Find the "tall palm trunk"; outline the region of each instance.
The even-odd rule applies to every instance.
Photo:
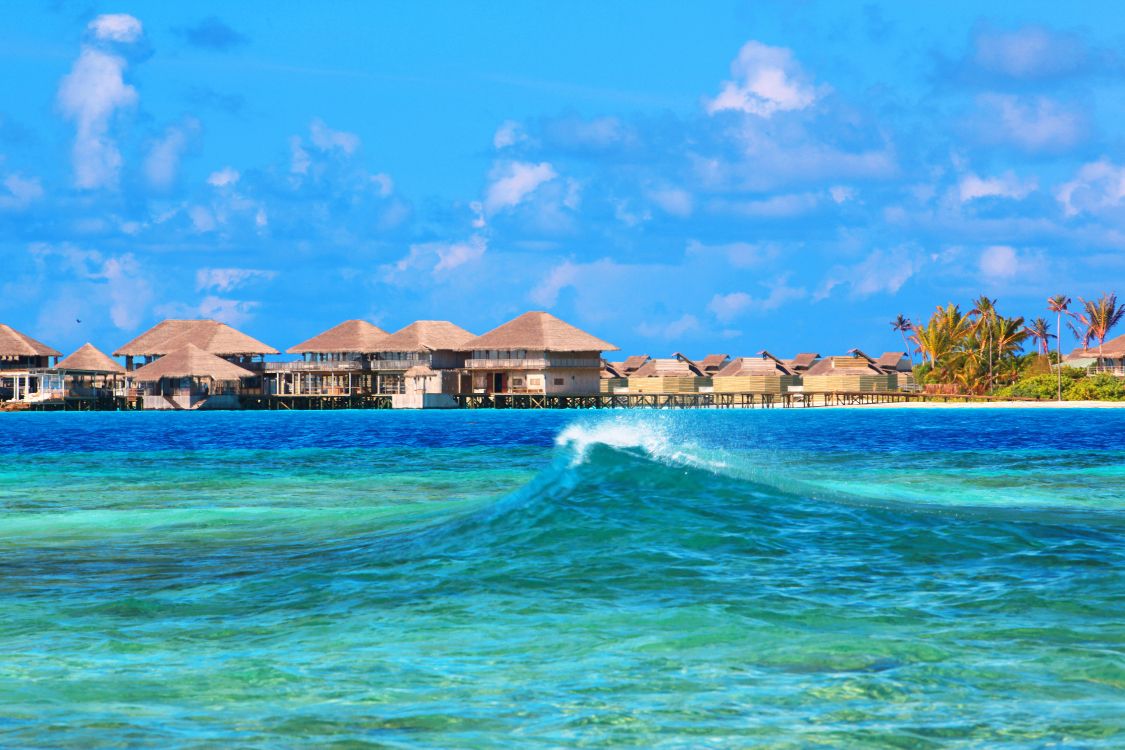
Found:
[[[1058,361],[1056,364],[1058,379],[1058,401],[1062,402],[1062,379],[1061,338],[1062,333],[1061,324],[1061,309],[1057,314],[1057,347]]]

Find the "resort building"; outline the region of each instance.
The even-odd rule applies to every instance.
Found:
[[[801,385],[801,377],[785,362],[764,350],[756,357],[743,357],[737,358],[728,364],[713,377],[712,382],[713,393],[748,393],[778,395],[795,390]]]
[[[875,366],[887,374],[893,374],[896,378],[896,388],[901,391],[916,390],[916,382],[913,372],[913,364],[907,352],[885,352],[875,360]]]
[[[55,359],[61,356],[60,352],[4,324],[0,324],[0,401],[15,401],[30,402],[49,398],[50,390],[45,387],[52,374],[49,369]]]
[[[54,370],[56,374],[51,386],[54,397],[66,402],[85,402],[89,404],[121,398],[126,395],[126,370],[121,364],[87,342],[76,351],[59,361]]]
[[[126,370],[131,371],[190,344],[208,353],[218,356],[242,367],[260,370],[265,356],[279,354],[277,350],[223,323],[211,319],[189,320],[167,319],[149,329],[115,351],[113,356],[124,357]]]
[[[873,359],[857,349],[852,349],[847,356],[831,356],[821,359],[809,368],[802,376],[803,389],[805,393],[823,393],[844,392],[848,393],[869,392],[891,392],[897,389],[897,377],[893,374],[888,374],[878,367]]]
[[[371,369],[378,343],[389,336],[386,331],[366,321],[354,319],[345,321],[307,340],[287,349],[288,354],[302,354],[302,361],[266,363],[266,391],[273,395],[330,396],[399,393],[401,384],[397,381],[391,383],[381,378],[379,372]]]
[[[1106,373],[1125,378],[1125,334],[1105,342],[1100,348],[1096,347],[1083,349],[1079,348],[1074,350],[1064,358],[1063,365],[1087,370],[1088,374]]]
[[[471,376],[471,385],[473,393],[531,393],[577,395],[599,393],[601,352],[618,350],[615,346],[577,328],[546,312],[537,311],[526,313],[488,332],[465,343],[464,348],[470,354],[465,361],[465,369]]]
[[[206,351],[191,342],[162,356],[130,373],[129,378],[139,389],[144,409],[240,409],[239,394],[247,390],[245,384],[259,378],[256,373]]]
[[[448,321],[434,320],[419,320],[380,340],[374,349],[375,355],[369,364],[385,382],[393,383],[396,389],[393,393],[392,404],[394,408],[449,408],[457,405],[452,395],[471,391],[471,377],[464,372],[467,355],[465,347],[472,340],[476,338],[474,334]]]
[[[630,374],[627,379],[627,386],[613,391],[620,393],[692,393],[711,388],[711,380],[695,362],[677,352],[673,358],[661,358],[649,359],[639,368]]]
[[[709,354],[704,359],[694,363],[706,378],[714,376],[731,362],[729,354]],[[677,354],[678,358],[683,356]]]
[[[806,372],[821,359],[819,353],[799,353],[794,358],[783,361],[789,369],[796,374],[800,375]]]

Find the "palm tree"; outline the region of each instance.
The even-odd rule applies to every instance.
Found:
[[[976,315],[976,321],[973,326],[981,345],[982,349],[987,348],[988,354],[988,377],[991,382],[993,375],[993,351],[992,347],[993,339],[993,328],[997,318],[996,301],[983,295],[974,301],[974,308],[969,312],[970,317]],[[985,335],[981,337],[980,332],[983,327]]]
[[[1079,298],[1084,311],[1072,314],[1086,328],[1082,336],[1086,348],[1091,339],[1097,339],[1100,365],[1103,353],[1102,348],[1109,331],[1117,325],[1125,315],[1125,305],[1117,305],[1117,295],[1106,292],[1097,301],[1090,301]]]
[[[1067,295],[1059,294],[1048,298],[1048,310],[1057,313],[1057,345],[1058,361],[1057,365],[1058,375],[1058,400],[1062,401],[1062,367],[1061,344],[1061,333],[1062,331],[1061,320],[1063,313],[1069,314],[1068,309],[1071,300]]]
[[[1054,334],[1050,333],[1049,324],[1046,319],[1040,317],[1034,320],[1030,325],[1025,328],[1026,333],[1037,341],[1037,347],[1041,352],[1043,356],[1047,356],[1049,349],[1049,339],[1057,337]]]
[[[893,330],[900,333],[902,337],[905,349],[913,363],[913,354],[910,350],[906,335],[914,330],[913,325],[909,319],[900,313],[896,317],[890,324]]]

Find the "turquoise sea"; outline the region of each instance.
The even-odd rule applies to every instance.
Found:
[[[1125,747],[1125,410],[804,410],[723,412],[343,412],[0,414],[0,748],[206,747],[453,748],[635,747],[640,748],[972,748]]]

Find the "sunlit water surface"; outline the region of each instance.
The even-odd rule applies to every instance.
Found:
[[[774,410],[738,412],[614,413],[601,412],[0,414],[0,747],[605,747],[1125,747],[1125,411]]]

